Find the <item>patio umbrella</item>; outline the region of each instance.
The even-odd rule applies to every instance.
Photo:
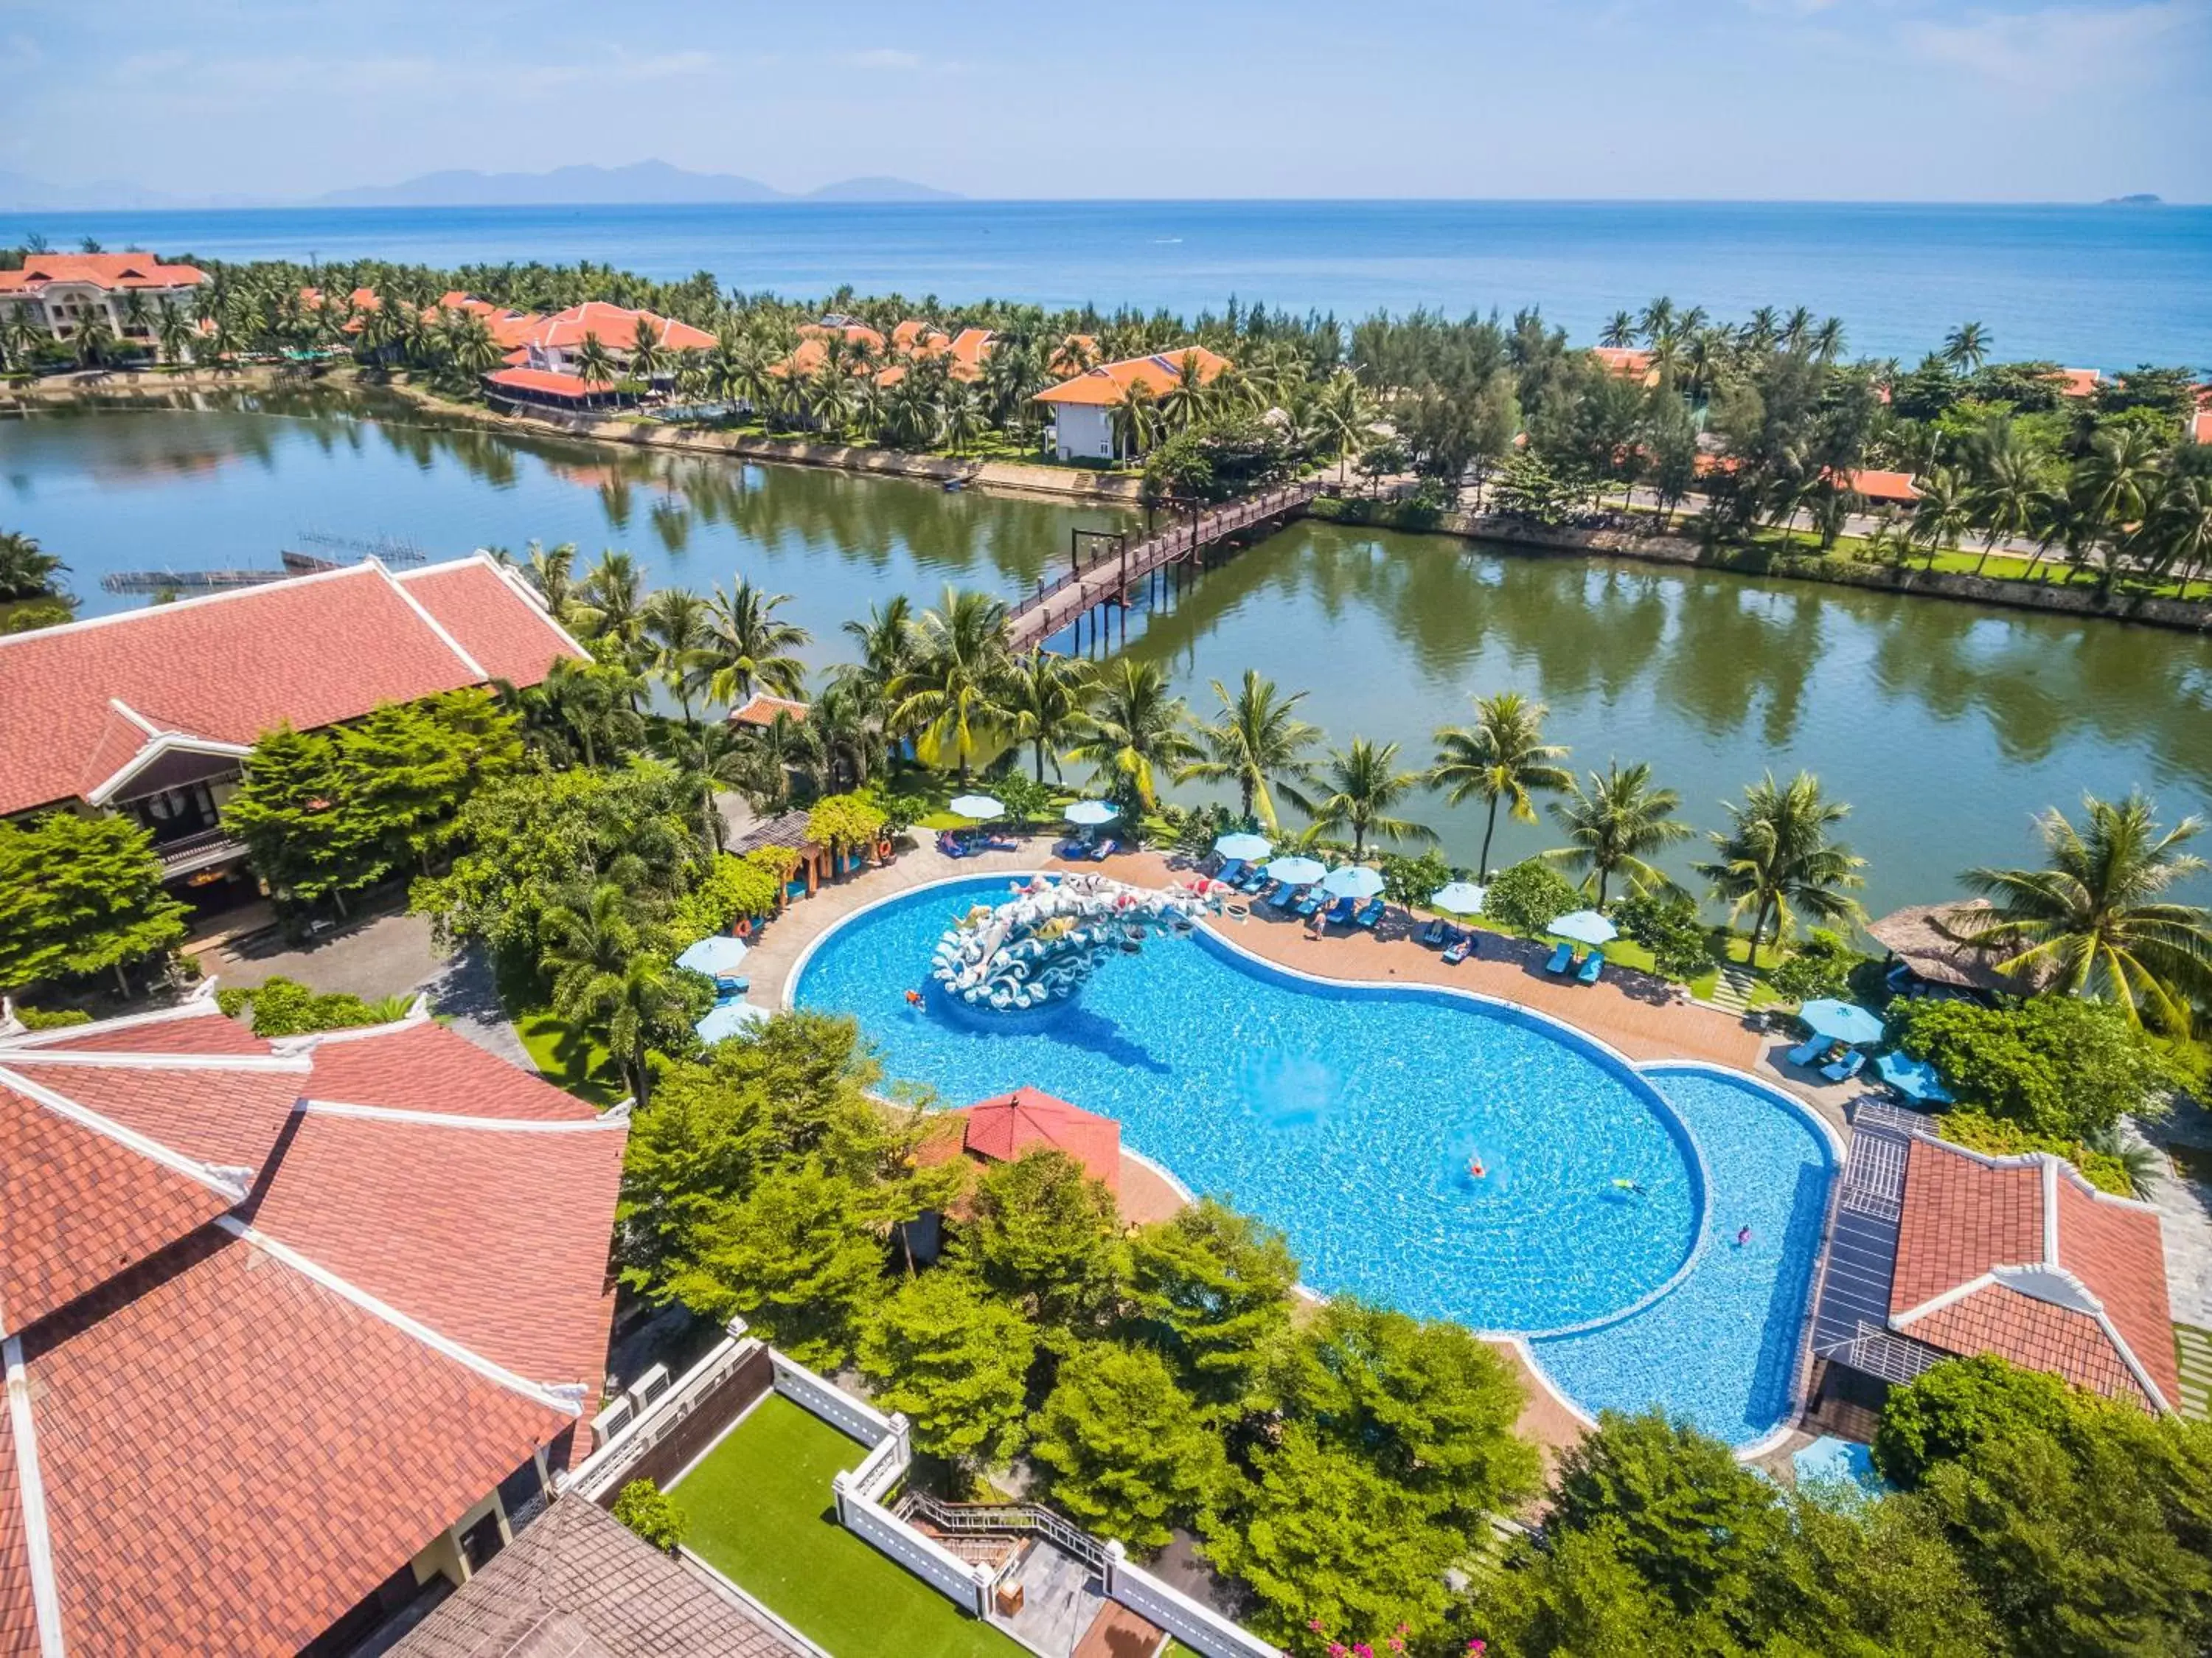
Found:
[[[1300,856],[1286,856],[1275,859],[1266,866],[1265,872],[1269,878],[1293,886],[1305,886],[1322,880],[1328,873],[1327,866],[1314,859]]]
[[[719,934],[702,937],[690,946],[677,958],[676,965],[710,978],[722,977],[734,971],[748,954],[747,945],[734,937]]]
[[[1000,817],[1006,811],[1003,803],[996,798],[988,795],[971,794],[956,797],[949,803],[949,810],[955,814],[973,820],[988,820]]]
[[[1458,914],[1469,915],[1480,913],[1486,894],[1486,887],[1468,881],[1454,881],[1438,889],[1430,896],[1430,904],[1434,908]]]
[[[1952,1102],[1953,1097],[1931,1064],[1898,1051],[1880,1055],[1876,1061],[1877,1070],[1884,1080],[1908,1100],[1918,1103],[1941,1104]]]
[[[1858,1005],[1828,998],[1820,998],[1803,1003],[1797,1016],[1816,1035],[1851,1045],[1875,1041],[1883,1035],[1884,1025],[1877,1015]]]
[[[1581,910],[1556,917],[1543,930],[1549,935],[1595,946],[1601,946],[1618,937],[1619,930],[1613,923],[1595,911]]]
[[[1869,1447],[1825,1435],[1792,1454],[1792,1466],[1799,1484],[1847,1481],[1872,1494],[1888,1488],[1875,1470]]]
[[[1114,820],[1121,815],[1120,808],[1107,801],[1084,800],[1069,806],[1065,814],[1066,821],[1085,826],[1097,826]]]
[[[1252,832],[1237,832],[1222,834],[1214,842],[1214,850],[1226,859],[1256,862],[1267,856],[1272,849],[1272,844],[1263,836]]]
[[[766,1009],[742,1001],[732,1001],[718,1004],[696,1024],[695,1031],[702,1042],[710,1045],[738,1034],[751,1027],[767,1022],[771,1015]]]
[[[1373,897],[1382,890],[1384,881],[1379,871],[1367,866],[1346,865],[1330,872],[1322,882],[1323,890],[1334,897],[1359,899]]]

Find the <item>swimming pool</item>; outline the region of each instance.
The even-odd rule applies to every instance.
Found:
[[[1191,1190],[1216,1195],[1284,1230],[1310,1285],[1495,1332],[1554,1332],[1540,1361],[1574,1399],[1593,1409],[1657,1386],[1642,1403],[1689,1404],[1704,1383],[1667,1386],[1668,1357],[1617,1334],[1702,1280],[1715,1244],[1706,1233],[1743,1209],[1739,1183],[1766,1178],[1727,1137],[1724,1171],[1701,1148],[1705,1136],[1668,1100],[1675,1079],[1648,1077],[1599,1044],[1525,1010],[1437,989],[1336,984],[1278,969],[1204,931],[1109,960],[1066,1010],[1000,1033],[904,993],[921,983],[937,936],[968,907],[1006,895],[1006,876],[942,882],[866,909],[823,936],[797,966],[788,993],[794,1006],[853,1015],[896,1079],[922,1084],[956,1106],[1027,1083],[1120,1120],[1126,1144],[1163,1165]],[[1711,1278],[1718,1299],[1741,1311],[1754,1277],[1806,1276],[1777,1231],[1773,1247],[1741,1257],[1741,1283]],[[1762,1098],[1737,1114],[1790,1115],[1787,1106]]]

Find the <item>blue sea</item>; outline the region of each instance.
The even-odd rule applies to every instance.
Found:
[[[1587,344],[1608,315],[1662,294],[1731,320],[1763,303],[1842,317],[1852,353],[1914,358],[1961,320],[1980,320],[1999,356],[2115,369],[2145,362],[2212,367],[2212,207],[1648,202],[972,201],[945,204],[270,210],[170,212],[0,213],[0,246],[38,232],[64,248],[90,235],[112,248],[138,244],[172,256],[343,259],[368,256],[433,265],[586,259],[668,279],[708,270],[726,287],[819,298],[848,284],[856,293],[1167,308],[1188,314],[1238,300],[1352,317],[1430,306],[1454,314],[1534,306]]]

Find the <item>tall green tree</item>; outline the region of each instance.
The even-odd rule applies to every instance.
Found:
[[[1369,840],[1391,844],[1433,842],[1437,838],[1432,830],[1418,821],[1393,815],[1395,809],[1429,780],[1426,773],[1398,768],[1399,745],[1355,737],[1346,749],[1331,752],[1323,766],[1312,815],[1316,826],[1325,830],[1347,828],[1352,832],[1354,860],[1364,856]]]
[[[1690,837],[1692,831],[1672,818],[1680,801],[1675,790],[1653,786],[1650,764],[1639,762],[1625,768],[1611,761],[1605,774],[1589,773],[1588,789],[1571,782],[1569,798],[1552,805],[1553,814],[1569,838],[1570,845],[1546,854],[1547,857],[1583,873],[1585,891],[1591,891],[1600,909],[1607,903],[1609,883],[1616,876],[1626,877],[1632,893],[1669,898],[1680,894],[1679,884],[1648,860],[1653,855]]]
[[[1111,1193],[1066,1153],[1047,1149],[1031,1150],[1012,1162],[993,1166],[977,1180],[969,1215],[957,1224],[947,1252],[953,1264],[976,1275],[994,1293],[1017,1299],[1042,1324],[1067,1326],[1091,1321],[1108,1303],[1113,1292],[1119,1219]]]
[[[1746,790],[1743,802],[1726,804],[1732,826],[1711,834],[1715,856],[1695,867],[1711,885],[1713,896],[1729,904],[1735,918],[1752,917],[1748,963],[1755,968],[1763,941],[1787,936],[1800,914],[1837,925],[1855,919],[1861,911],[1850,892],[1863,884],[1863,861],[1832,838],[1832,831],[1849,813],[1848,806],[1825,799],[1816,777],[1801,771],[1786,784],[1778,784],[1771,773]]]
[[[273,889],[312,905],[330,898],[344,914],[344,895],[372,883],[381,869],[364,820],[343,809],[346,794],[337,738],[326,733],[296,733],[287,725],[259,737],[245,765],[240,787],[222,808],[223,827],[245,844],[253,867]]]
[[[976,762],[1005,741],[1014,719],[1008,704],[1007,680],[1011,661],[1004,604],[987,593],[946,588],[939,607],[925,612],[914,625],[914,660],[888,688],[896,728],[918,732],[917,747],[927,764],[954,766],[965,785]]]
[[[768,594],[740,575],[727,592],[716,586],[708,602],[710,616],[709,635],[695,670],[710,700],[738,706],[759,690],[786,698],[796,698],[801,692],[803,667],[794,653],[810,643],[811,636],[802,626],[777,618],[776,612],[791,600],[791,594]]]
[[[909,1280],[884,1301],[860,1333],[859,1367],[872,1385],[877,1408],[902,1412],[911,1423],[915,1445],[927,1454],[971,1464],[992,1464],[1010,1456],[1021,1440],[1026,1417],[1026,1378],[1036,1347],[1032,1330],[1012,1306],[983,1295],[974,1282],[957,1273],[931,1272]]]
[[[1086,710],[1091,676],[1087,663],[1034,647],[1012,661],[1007,675],[1005,699],[1016,739],[1032,745],[1035,780],[1041,785],[1048,758],[1056,777],[1060,776],[1060,755],[1092,729]]]
[[[1102,793],[1115,801],[1147,811],[1158,804],[1160,780],[1200,758],[1202,752],[1190,734],[1188,710],[1182,699],[1171,694],[1166,672],[1158,664],[1121,655],[1090,680],[1087,732],[1067,751],[1071,758],[1092,765]]]
[[[1221,1441],[1206,1427],[1158,1354],[1106,1341],[1081,1345],[1061,1363],[1056,1386],[1034,1418],[1029,1455],[1048,1473],[1050,1502],[1079,1525],[1147,1554],[1167,1545],[1175,1527],[1194,1519],[1214,1496],[1227,1472]]]
[[[190,910],[163,890],[161,864],[144,828],[118,816],[59,811],[29,819],[0,820],[0,987],[15,990],[55,977],[113,970],[120,990],[128,995],[125,966],[170,948],[184,938]]]
[[[1572,774],[1559,764],[1569,752],[1564,746],[1547,744],[1541,735],[1546,707],[1512,691],[1475,699],[1475,720],[1468,726],[1441,728],[1435,735],[1437,751],[1429,779],[1444,791],[1447,803],[1456,806],[1476,797],[1486,802],[1487,814],[1479,863],[1486,876],[1498,807],[1504,803],[1516,820],[1531,824],[1537,820],[1533,797],[1537,793],[1560,791],[1572,786]]]
[[[1276,1359],[1291,1328],[1291,1293],[1297,1279],[1297,1264],[1280,1234],[1209,1198],[1179,1210],[1173,1217],[1138,1228],[1125,1243],[1122,1280],[1133,1332],[1166,1353],[1183,1385],[1204,1405],[1234,1408],[1252,1396],[1264,1370]]]
[[[695,593],[678,588],[656,589],[646,600],[641,614],[641,635],[650,646],[652,671],[678,699],[686,727],[696,725],[691,702],[713,635],[713,615],[708,602]]]
[[[1274,797],[1279,793],[1295,808],[1310,814],[1313,808],[1304,790],[1312,786],[1316,768],[1310,755],[1322,736],[1318,728],[1297,716],[1295,710],[1306,692],[1281,695],[1274,683],[1248,667],[1234,696],[1218,680],[1210,683],[1220,708],[1217,718],[1198,728],[1207,758],[1184,767],[1181,777],[1234,783],[1239,792],[1240,816],[1272,830],[1279,823]]]

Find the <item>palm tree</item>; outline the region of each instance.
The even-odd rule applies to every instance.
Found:
[[[626,912],[627,895],[618,885],[605,883],[593,890],[585,909],[555,910],[545,920],[553,939],[544,948],[544,960],[555,972],[555,1008],[562,1017],[603,1041],[623,1070],[627,1086],[640,1106],[648,1103],[652,1076],[648,1057],[653,1032],[684,1010],[673,964],[647,942]]]
[[[1424,772],[1396,769],[1400,746],[1354,737],[1347,748],[1328,755],[1322,783],[1329,790],[1311,813],[1316,826],[1327,829],[1352,828],[1354,861],[1363,857],[1369,838],[1392,844],[1434,842],[1435,832],[1418,822],[1389,815],[1394,808],[1429,781]]]
[[[641,617],[643,637],[653,645],[651,669],[678,698],[686,727],[695,724],[690,699],[705,649],[712,636],[711,614],[707,600],[688,589],[672,588],[655,590],[645,602]]]
[[[36,539],[26,533],[0,531],[0,600],[16,600],[44,597],[55,592],[54,576],[69,567],[58,557],[44,551]]]
[[[1475,699],[1475,722],[1470,726],[1441,728],[1436,733],[1437,754],[1428,780],[1445,791],[1447,803],[1455,806],[1480,795],[1487,803],[1487,820],[1479,863],[1486,876],[1498,805],[1507,803],[1514,819],[1531,824],[1538,820],[1532,797],[1535,792],[1557,792],[1574,786],[1571,774],[1558,764],[1569,753],[1565,747],[1544,743],[1541,726],[1547,709],[1517,692],[1509,692]]]
[[[640,315],[630,345],[629,367],[631,376],[648,384],[668,369],[669,355],[653,323],[648,316]]]
[[[595,332],[587,331],[581,338],[574,357],[578,374],[586,387],[608,388],[615,383],[617,369],[614,357]]]
[[[470,312],[454,312],[447,329],[447,346],[456,367],[474,379],[488,373],[501,363],[504,355],[483,317]]]
[[[1646,860],[1652,854],[1689,838],[1692,831],[1672,818],[1680,801],[1676,790],[1652,786],[1650,765],[1638,762],[1624,769],[1613,761],[1605,774],[1590,773],[1588,789],[1571,783],[1569,799],[1552,805],[1553,814],[1567,834],[1570,845],[1545,854],[1548,858],[1584,873],[1583,890],[1593,891],[1598,908],[1604,908],[1612,877],[1624,875],[1635,893],[1679,896],[1680,885]]]
[[[984,412],[974,390],[965,383],[955,381],[947,384],[942,398],[940,427],[944,438],[957,456],[963,454],[987,428]]]
[[[904,594],[896,594],[871,607],[866,619],[845,622],[843,631],[859,644],[860,661],[841,668],[840,676],[854,682],[864,692],[870,706],[891,737],[902,735],[890,716],[892,699],[890,687],[912,669],[919,657],[911,602]]]
[[[1811,333],[1808,341],[1813,356],[1821,363],[1832,363],[1843,352],[1845,338],[1844,326],[1840,319],[1832,316],[1824,320]]]
[[[955,764],[961,783],[967,783],[975,759],[1002,740],[1014,719],[1006,700],[1010,660],[1004,604],[987,593],[946,588],[939,607],[925,612],[914,626],[915,658],[911,666],[889,686],[895,728],[919,732],[918,747],[925,761],[933,765]]]
[[[1170,433],[1183,431],[1197,422],[1206,401],[1206,387],[1202,373],[1201,360],[1194,350],[1186,352],[1177,359],[1176,377],[1158,401],[1162,426]]]
[[[155,334],[163,360],[173,365],[179,365],[189,360],[192,326],[182,310],[168,299],[163,298],[155,321]]]
[[[112,360],[120,343],[106,309],[101,308],[94,310],[78,323],[71,342],[77,363],[86,368],[102,367]]]
[[[1608,349],[1623,350],[1632,347],[1637,336],[1636,322],[1631,313],[1624,309],[1616,311],[1601,330],[1600,344]]]
[[[566,619],[575,600],[572,570],[577,549],[574,543],[562,543],[549,551],[534,539],[527,546],[522,573],[556,619]]]
[[[582,627],[594,637],[613,641],[627,660],[637,645],[643,623],[644,583],[634,558],[629,552],[606,549],[577,586],[572,612]]]
[[[2147,1003],[2164,1027],[2179,1033],[2189,1029],[2191,1001],[2212,997],[2212,911],[2166,898],[2172,887],[2203,873],[2205,859],[2181,850],[2204,830],[2203,821],[2192,814],[2167,830],[2157,821],[2154,804],[2137,791],[2118,803],[2085,795],[2086,826],[2080,830],[2055,808],[2037,820],[2048,861],[2044,869],[1973,869],[1961,877],[1966,887],[1992,901],[1990,910],[1954,917],[1953,928],[1969,943],[2017,950],[1999,969],[2011,977],[2073,996],[2118,1003],[2136,1021]]]
[[[1983,531],[1984,546],[1974,572],[1979,576],[1998,539],[2032,535],[2043,519],[2051,497],[2037,457],[2018,441],[2014,423],[2006,418],[1992,424],[1979,437],[1975,448],[1974,480],[1967,502]]]
[[[1123,390],[1120,398],[1110,405],[1110,416],[1116,442],[1123,456],[1133,459],[1149,448],[1158,426],[1158,416],[1153,393],[1142,381],[1133,380]]]
[[[1350,369],[1339,369],[1315,400],[1315,416],[1327,448],[1334,450],[1340,465],[1340,485],[1343,482],[1349,457],[1359,448],[1374,418],[1374,411],[1364,387]]]
[[[1170,695],[1167,674],[1158,664],[1124,655],[1116,658],[1091,680],[1087,733],[1068,750],[1070,758],[1094,765],[1103,792],[1110,799],[1148,811],[1158,804],[1160,772],[1173,772],[1201,758],[1202,752],[1190,733],[1188,711],[1182,698]]]
[[[757,688],[784,698],[797,698],[803,686],[803,665],[792,653],[811,642],[811,633],[798,625],[776,619],[775,613],[793,595],[766,593],[739,575],[727,594],[717,585],[708,602],[709,635],[694,668],[709,698],[734,707],[749,699]]]
[[[1982,323],[1970,320],[1953,329],[1946,335],[1940,355],[1942,362],[1959,374],[1969,374],[1979,369],[1986,358],[1990,344],[1989,334]]]
[[[1056,777],[1060,775],[1059,753],[1091,731],[1091,722],[1085,710],[1092,678],[1086,663],[1033,647],[1012,661],[1006,683],[1006,705],[1012,716],[1015,738],[1032,744],[1036,781],[1042,784],[1048,754]]]
[[[1644,307],[1638,319],[1638,331],[1648,343],[1656,343],[1661,337],[1673,332],[1675,312],[1672,299],[1662,295]]]
[[[2156,444],[2150,433],[2139,426],[2098,433],[2071,472],[2069,495],[2088,534],[2115,549],[2145,518],[2148,503],[2158,480]]]
[[[2179,578],[2179,597],[2185,599],[2191,574],[2201,575],[2212,567],[2212,479],[2169,471],[2158,489],[2137,538],[2152,570],[2161,575],[2173,573]]]
[[[555,657],[543,682],[520,694],[526,727],[533,731],[556,765],[568,765],[579,753],[586,768],[597,767],[603,753],[611,759],[644,736],[644,723],[634,707],[635,677],[621,667],[563,655]]]
[[[1698,874],[1711,882],[1714,896],[1730,904],[1732,917],[1753,917],[1747,964],[1754,967],[1770,926],[1777,942],[1794,928],[1798,913],[1838,923],[1856,918],[1860,909],[1847,890],[1862,886],[1863,861],[1831,837],[1831,832],[1849,813],[1848,806],[1824,799],[1817,778],[1802,771],[1785,785],[1777,783],[1771,773],[1747,789],[1743,802],[1725,805],[1732,822],[1729,831],[1711,832],[1714,858],[1696,867]]]
[[[1199,735],[1209,758],[1186,767],[1182,778],[1235,782],[1239,790],[1241,818],[1257,821],[1272,832],[1279,822],[1273,795],[1277,790],[1297,809],[1310,815],[1314,808],[1301,788],[1311,787],[1316,766],[1308,756],[1322,735],[1318,728],[1295,716],[1296,706],[1308,693],[1279,694],[1274,683],[1248,667],[1234,696],[1217,680],[1211,684],[1222,711],[1214,722],[1200,726]]]
[[[1966,489],[1955,469],[1941,466],[1914,481],[1917,492],[1907,533],[1909,540],[1925,548],[1930,571],[1939,551],[1954,551],[1974,521]]]

